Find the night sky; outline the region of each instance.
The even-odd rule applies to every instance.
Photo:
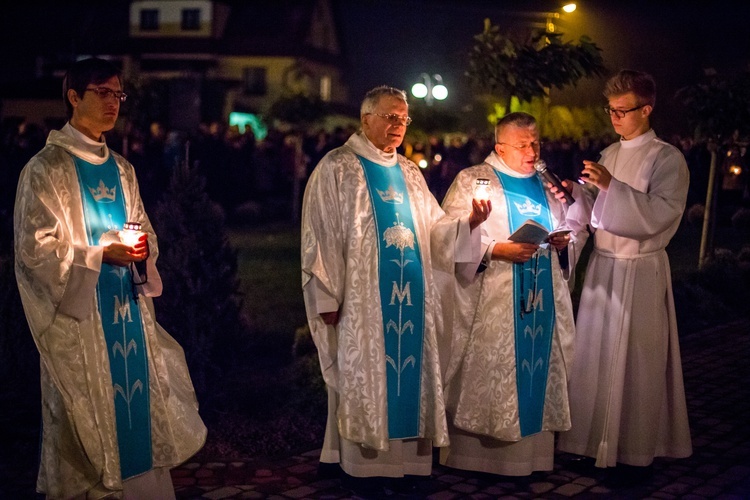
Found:
[[[440,74],[449,88],[451,105],[460,107],[470,93],[464,75],[474,36],[482,31],[484,17],[506,30],[545,20],[543,15],[522,15],[522,13],[543,12],[563,3],[554,1],[472,0],[388,0],[374,1],[360,0],[341,3],[343,36],[352,66],[349,82],[353,99],[359,99],[368,89],[380,84],[388,84],[407,89],[418,80],[421,73]],[[678,88],[699,81],[706,66],[722,71],[747,67],[750,60],[750,2],[721,0],[680,2],[659,0],[584,0],[577,2],[578,8],[573,14],[564,14],[558,24],[567,41],[587,34],[602,49],[606,66],[613,71],[628,68],[648,71],[656,77],[660,103],[666,105]],[[577,88],[552,95],[558,102],[573,105],[598,104],[602,102],[601,91],[603,80],[582,81]]]
[[[439,105],[459,111],[472,94],[465,77],[473,36],[481,32],[485,17],[505,30],[521,30],[530,23],[543,24],[544,12],[562,7],[563,1],[548,0],[331,0],[338,14],[345,60],[348,64],[346,82],[350,86],[350,103],[357,107],[366,91],[377,85],[388,84],[408,90],[419,79],[421,73],[440,74],[449,90],[449,99]],[[580,0],[576,12],[563,15],[557,25],[568,41],[586,34],[602,49],[606,65],[612,72],[625,67],[647,71],[656,76],[658,91],[657,107],[668,107],[675,91],[702,78],[704,68],[713,67],[721,72],[748,68],[750,61],[750,0],[681,1],[665,0]],[[35,49],[51,43],[75,51],[76,30],[71,24],[95,25],[99,22],[90,15],[90,1],[70,0],[63,2],[31,0],[26,2],[5,5],[0,20],[1,61],[5,62],[0,81],[20,66],[33,67]],[[572,105],[601,104],[603,79],[581,81],[577,87],[561,92],[552,90],[553,103]],[[127,8],[127,0],[110,0],[113,13],[115,6]]]

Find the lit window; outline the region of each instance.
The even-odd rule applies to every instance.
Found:
[[[331,98],[331,77],[327,75],[323,75],[320,80],[320,99],[325,102],[330,102]]]

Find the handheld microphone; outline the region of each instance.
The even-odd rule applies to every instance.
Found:
[[[555,186],[560,192],[564,193],[565,200],[568,205],[574,204],[575,200],[574,198],[564,186],[556,174],[548,170],[546,163],[540,159],[534,164],[534,167],[538,173],[538,174],[542,176],[544,180]]]

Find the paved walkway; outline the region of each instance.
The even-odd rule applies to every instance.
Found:
[[[618,498],[699,499],[706,498],[733,499],[750,498],[750,322],[744,321],[712,330],[693,334],[681,341],[683,367],[694,450],[693,457],[680,460],[656,459],[652,478],[639,485],[612,486],[603,469],[577,467],[569,455],[559,454],[553,471],[520,478],[488,475],[456,470],[436,465],[430,478],[418,485],[417,491],[410,494],[393,494],[391,498],[425,498],[434,500],[508,498]],[[178,498],[190,499],[259,498],[263,499],[352,498],[352,494],[336,479],[321,479],[317,474],[319,449],[271,463],[223,462],[189,462],[172,471]]]

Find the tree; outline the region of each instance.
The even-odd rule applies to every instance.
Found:
[[[675,98],[687,109],[688,122],[696,138],[711,140],[713,144],[730,148],[737,137],[746,136],[750,133],[750,73],[745,72],[733,77],[722,77],[714,75],[710,80],[684,87],[677,91]],[[720,155],[715,147],[710,150],[711,158],[698,266],[703,267],[707,260],[713,253],[713,237],[717,195],[715,188],[718,172],[717,162]]]
[[[164,285],[164,294],[155,299],[157,320],[183,347],[200,404],[214,407],[220,403],[226,389],[223,369],[241,362],[246,353],[245,347],[248,324],[242,314],[236,253],[229,244],[226,232],[223,210],[205,192],[205,180],[195,169],[188,166],[186,160],[175,169],[169,189],[156,207],[153,222],[159,241],[159,256],[158,265]]]
[[[515,97],[522,102],[529,102],[535,97],[547,97],[551,87],[561,89],[568,85],[575,85],[582,77],[601,76],[606,72],[600,48],[587,37],[582,35],[577,44],[562,41],[563,33],[550,33],[536,29],[531,31],[527,40],[519,41],[502,34],[498,26],[492,25],[489,19],[485,19],[483,32],[474,36],[475,44],[470,54],[469,68],[466,73],[472,85],[500,100],[505,111],[510,109],[511,98]]]
[[[277,120],[286,123],[295,127],[304,128],[322,121],[329,112],[328,104],[317,98],[312,98],[300,93],[283,95],[271,105],[268,115],[271,120]]]
[[[728,138],[737,132],[741,135],[747,135],[750,131],[750,73],[743,73],[734,77],[724,77],[716,76],[707,81],[684,87],[677,91],[676,97],[686,109],[689,124],[697,138],[708,138],[721,139]]]

